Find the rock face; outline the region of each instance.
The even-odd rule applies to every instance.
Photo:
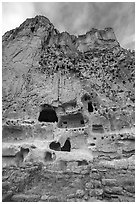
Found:
[[[7,173],[10,168],[20,176],[23,167],[25,174],[15,188],[9,189],[5,183],[3,189],[4,201],[81,201],[94,201],[110,199],[112,201],[134,201],[134,185],[132,181],[132,189],[129,183],[123,187],[124,178],[129,178],[129,182],[134,179],[134,165],[135,143],[134,122],[135,124],[134,109],[135,98],[134,94],[135,80],[135,55],[134,51],[123,49],[117,40],[112,28],[105,28],[104,30],[92,29],[84,35],[75,36],[65,32],[60,33],[45,16],[37,16],[34,18],[28,19],[17,28],[4,34],[2,39],[3,53],[3,67],[2,71],[3,87],[2,99],[3,111],[2,117],[3,125],[3,171],[4,179],[7,174],[7,180],[11,183],[16,180],[16,177],[8,177]],[[61,185],[65,193],[65,187],[64,183],[68,181],[69,174],[74,173],[74,180],[77,172],[79,180],[78,185],[70,182],[67,190],[70,195],[61,198],[51,193],[45,194],[47,190],[40,192],[45,178],[43,172],[56,172],[62,181]],[[39,196],[33,196],[36,180],[32,178],[31,183],[27,182],[31,176],[31,171],[27,171],[27,165],[31,163],[31,168],[33,173],[34,162],[35,162],[43,180],[41,180],[38,188]],[[25,185],[32,188],[31,195],[22,190]],[[102,173],[96,174],[97,178],[92,178],[92,171],[95,170]],[[87,175],[92,182],[89,184],[84,175]],[[126,172],[122,174],[120,181],[119,171]],[[63,175],[68,172],[68,176],[63,179]],[[74,192],[69,191],[74,184]],[[103,171],[107,171],[107,173],[103,178]],[[54,187],[54,175],[51,182]],[[23,182],[21,189],[17,187]],[[115,175],[110,175],[112,170]],[[115,183],[112,189],[112,183]],[[64,195],[57,191],[60,195]],[[62,171],[61,175],[58,173]]]

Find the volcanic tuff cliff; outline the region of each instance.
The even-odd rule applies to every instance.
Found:
[[[8,182],[14,182],[15,178],[9,179],[8,175],[13,171],[20,175],[21,167],[31,163],[37,162],[36,169],[30,168],[32,172],[25,172],[26,178],[23,177],[24,184],[33,186],[36,182],[34,178],[29,180],[34,171],[38,180],[40,174],[43,179],[44,173],[47,167],[48,172],[55,171],[58,175],[61,171],[67,183],[69,178],[64,176],[65,172],[70,173],[77,173],[79,178],[79,184],[74,186],[75,174],[67,189],[70,196],[58,197],[60,192],[53,196],[54,190],[52,185],[50,190],[44,189],[50,193],[44,197],[46,201],[51,201],[50,196],[59,201],[72,201],[98,199],[107,199],[119,201],[134,200],[134,121],[134,105],[135,99],[134,95],[135,79],[135,55],[134,51],[123,49],[117,40],[112,28],[105,28],[104,30],[92,29],[84,35],[75,36],[65,32],[60,33],[45,16],[37,16],[34,18],[28,19],[17,28],[5,33],[2,39],[3,53],[3,67],[2,71],[3,87],[2,99],[3,111],[3,174],[7,176]],[[38,197],[32,196],[34,192],[32,189],[31,196],[25,197],[28,191],[19,190],[20,183],[11,190],[5,183],[3,188],[4,200],[11,199],[14,201],[19,201],[25,199],[28,201],[41,201],[45,193],[40,190]],[[122,184],[125,181],[125,174],[129,179],[126,184]],[[91,183],[85,179],[85,174],[87,174]],[[75,190],[70,194],[71,184]],[[67,192],[66,187],[63,186],[62,192]],[[102,168],[108,172],[104,174]],[[23,191],[22,195],[16,194]],[[95,180],[94,173],[98,177]],[[41,179],[38,185],[42,185]],[[87,173],[83,174],[84,168]],[[44,170],[39,164],[44,166]],[[113,171],[113,180],[111,173]],[[121,176],[124,180],[120,180]]]

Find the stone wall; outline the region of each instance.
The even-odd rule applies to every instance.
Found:
[[[43,167],[39,164],[33,164],[33,167],[29,164],[25,166],[14,168],[16,167],[9,167],[9,169],[3,169],[3,201],[26,202],[44,201],[51,202],[58,202],[76,202],[80,201],[89,202],[98,202],[96,201],[105,202],[134,202],[135,200],[134,194],[135,190],[134,171],[134,166],[129,165],[126,169],[122,161],[112,166],[111,162],[105,163],[95,162],[91,164],[86,164],[83,160],[83,162],[78,161],[72,162],[64,162],[62,161],[55,165],[53,171],[53,166],[49,165],[50,166]]]

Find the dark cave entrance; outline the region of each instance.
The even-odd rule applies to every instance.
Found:
[[[49,146],[50,149],[57,151],[61,151],[61,146],[59,142],[51,142]]]
[[[33,33],[35,29],[34,25],[32,28],[31,26],[31,32]]]
[[[70,152],[71,150],[71,144],[69,139],[67,139],[62,147],[61,148],[61,144],[58,142],[51,142],[49,146],[50,149],[57,151],[65,151]]]
[[[64,144],[64,145],[61,149],[61,151],[66,151],[70,152],[71,150],[71,144],[69,139],[67,139]]]
[[[94,109],[93,108],[92,102],[88,102],[88,110],[89,112],[93,112]]]
[[[91,96],[86,93],[87,94],[83,94],[85,95],[81,98],[81,100],[83,104],[85,109],[87,109],[89,113],[94,112],[94,107],[91,100]]]
[[[58,122],[58,118],[55,111],[53,107],[49,105],[44,105],[42,106],[41,107],[41,111],[39,116],[38,121],[43,122]]]

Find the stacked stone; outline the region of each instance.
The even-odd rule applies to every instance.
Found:
[[[14,167],[3,169],[3,201],[30,202],[50,201],[71,202],[93,201],[124,202],[134,202],[135,198],[134,194],[135,190],[134,171],[134,166],[130,165],[125,166],[125,162],[127,163],[127,161],[121,161],[116,160],[115,164],[110,162],[95,162],[91,164],[77,162],[65,163],[60,162],[56,167],[56,169],[54,164],[54,171],[52,166],[48,165],[45,167],[37,163],[32,165],[31,163],[26,164],[26,166],[21,166],[20,168]],[[58,187],[61,185],[61,188]]]

